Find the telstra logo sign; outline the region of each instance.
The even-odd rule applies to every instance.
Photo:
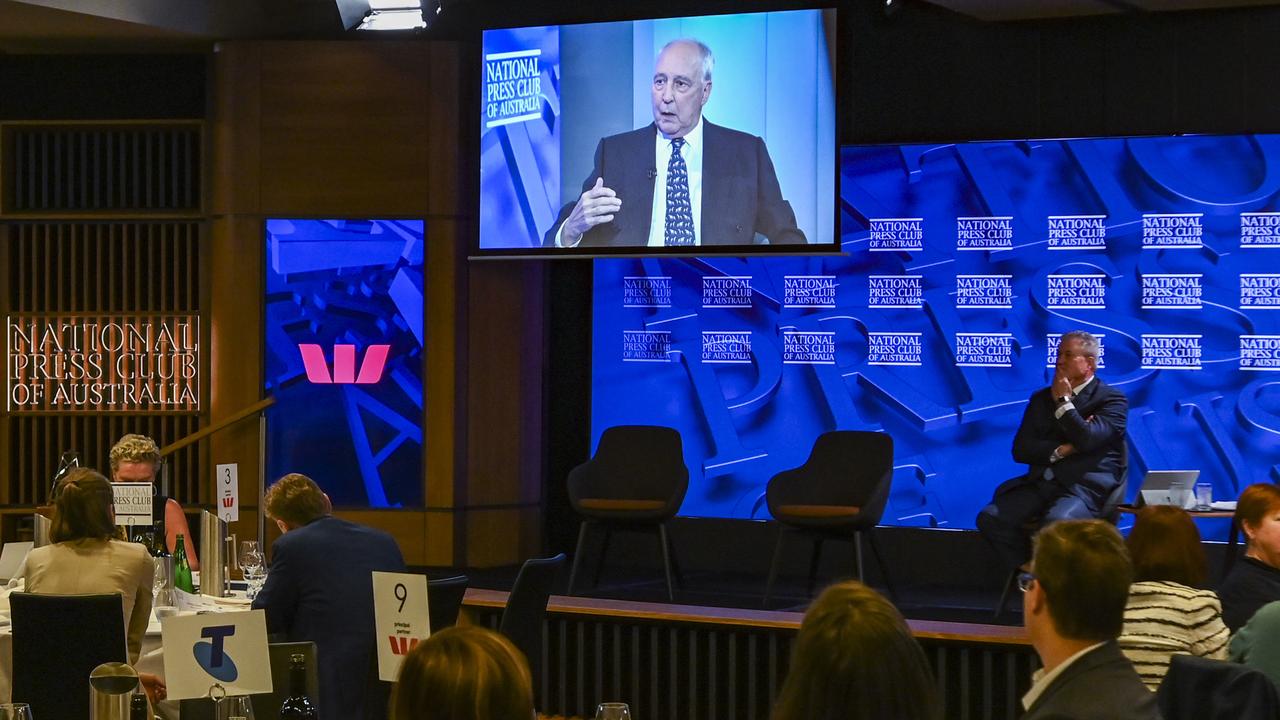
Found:
[[[308,381],[317,384],[371,384],[379,382],[382,378],[390,348],[388,344],[379,344],[369,345],[360,366],[358,376],[356,370],[356,346],[349,344],[335,344],[333,348],[333,360],[332,375],[325,359],[323,349],[319,344],[300,344],[298,348],[301,354]]]
[[[224,644],[226,638],[235,634],[235,625],[230,625],[205,627],[201,632],[201,638],[208,638],[210,642],[198,641],[193,646],[193,654],[198,665],[214,678],[223,682],[234,682],[238,676],[238,671],[235,664],[225,650]]]

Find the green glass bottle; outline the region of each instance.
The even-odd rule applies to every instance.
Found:
[[[195,589],[192,572],[185,548],[185,539],[183,534],[177,534],[174,553],[174,588],[190,593],[195,593]]]

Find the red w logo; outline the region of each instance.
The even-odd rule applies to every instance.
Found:
[[[391,345],[377,344],[368,346],[357,377],[356,370],[356,346],[348,344],[335,344],[333,354],[333,371],[331,377],[321,346],[317,344],[300,344],[298,347],[301,354],[309,382],[319,384],[373,384],[381,380]]]
[[[419,642],[419,638],[413,638],[402,636],[388,636],[393,654],[398,655],[405,655]]]
[[[231,508],[233,504],[233,498],[229,497],[223,497],[222,500],[222,506],[225,508]]]

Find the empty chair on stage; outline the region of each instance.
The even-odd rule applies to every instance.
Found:
[[[570,471],[568,478],[569,499],[574,510],[583,517],[567,591],[571,595],[581,564],[586,540],[590,530],[597,526],[605,530],[600,562],[602,566],[612,530],[617,529],[634,529],[656,531],[661,549],[668,599],[673,601],[672,568],[674,560],[667,532],[667,522],[678,512],[687,490],[689,474],[684,460],[681,437],[677,431],[668,427],[635,425],[609,427],[602,433],[593,458]]]
[[[874,536],[871,532],[881,519],[888,499],[893,469],[893,440],[888,434],[862,431],[831,431],[818,436],[806,462],[799,467],[778,473],[769,481],[765,497],[771,514],[780,523],[764,601],[768,605],[779,566],[784,537],[790,533],[810,537],[814,542],[809,573],[809,591],[811,595],[822,543],[828,539],[851,540],[855,545],[856,577],[863,581],[862,534],[867,532],[882,575],[892,594],[888,573]]]

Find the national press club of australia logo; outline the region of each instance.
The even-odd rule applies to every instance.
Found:
[[[1105,309],[1106,299],[1107,277],[1102,274],[1055,274],[1047,276],[1047,308],[1052,309]]]
[[[670,308],[672,297],[672,278],[668,276],[623,276],[623,306],[635,308]]]
[[[1247,212],[1240,214],[1240,248],[1280,248],[1280,212]]]
[[[786,330],[782,332],[783,348],[783,364],[818,365],[835,365],[835,333],[827,331],[806,331]]]
[[[1150,213],[1142,215],[1142,233],[1143,249],[1177,249],[1198,248],[1202,246],[1204,230],[1203,213]]]
[[[923,275],[869,275],[867,308],[896,308],[919,309],[923,307]]]
[[[956,217],[956,250],[963,251],[1002,250],[1012,249],[1013,244],[1013,216],[981,216],[977,217]]]
[[[869,250],[873,252],[922,251],[924,238],[923,218],[869,218]]]
[[[1199,334],[1141,334],[1141,369],[1201,370],[1203,336]]]
[[[783,304],[785,308],[835,308],[837,281],[835,275],[785,275],[783,285],[784,293]]]
[[[752,304],[751,276],[703,276],[702,281],[702,308],[750,308]]]
[[[867,365],[902,366],[922,366],[922,332],[869,332]]]
[[[702,331],[701,336],[702,343],[701,350],[701,362],[709,364],[751,364],[751,331]]]
[[[1008,309],[1012,308],[1012,275],[956,275],[955,308],[989,308]]]
[[[1280,371],[1280,336],[1274,335],[1243,335],[1239,337],[1240,347],[1239,369],[1253,371]]]
[[[1013,337],[1011,333],[955,333],[955,358],[957,367],[1012,367],[1013,359]]]
[[[627,362],[672,362],[672,357],[671,335],[669,331],[624,330],[622,342],[622,361]]]
[[[1239,309],[1246,310],[1269,310],[1280,309],[1280,274],[1268,274],[1244,273],[1239,276]]]
[[[1105,250],[1106,215],[1069,215],[1065,216],[1047,216],[1047,250]]]
[[[1142,275],[1141,301],[1143,309],[1198,309],[1202,308],[1203,285],[1203,275],[1198,273],[1172,274],[1149,273]]]

